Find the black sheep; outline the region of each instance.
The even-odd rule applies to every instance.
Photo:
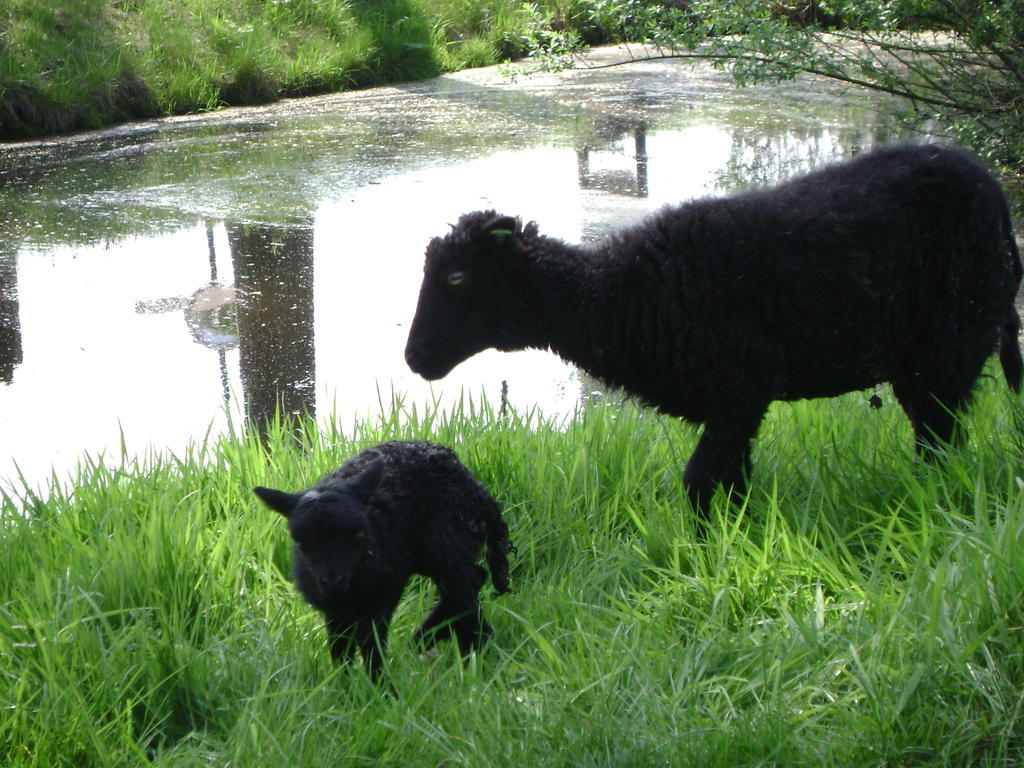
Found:
[[[920,451],[954,439],[954,414],[966,405],[985,361],[998,348],[1006,380],[1016,392],[1021,388],[1020,320],[1013,303],[1023,273],[1005,199],[998,183],[978,161],[956,149],[927,145],[887,147],[769,188],[666,207],[643,222],[587,247],[540,235],[536,225],[490,211],[465,214],[444,238],[433,238],[427,249],[423,283],[405,354],[410,368],[428,379],[442,378],[458,363],[484,349],[548,348],[595,376],[672,415],[706,425],[683,476],[693,506],[705,518],[707,499],[719,483],[743,493],[750,468],[750,444],[771,401],[833,396],[888,381],[912,423]]]
[[[293,576],[299,593],[324,615],[335,661],[350,661],[358,647],[370,676],[379,677],[389,622],[410,577],[419,573],[435,582],[441,599],[415,635],[423,647],[432,647],[437,629],[453,632],[464,655],[484,644],[492,630],[480,613],[478,594],[488,574],[477,562],[483,543],[494,586],[500,594],[509,591],[508,552],[512,550],[499,505],[458,459],[454,452],[445,446],[421,442],[387,442],[359,454],[306,490],[295,494],[259,487],[253,490],[268,506],[286,516],[293,541]]]

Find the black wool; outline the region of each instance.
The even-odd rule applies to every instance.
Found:
[[[1024,368],[1018,343],[1020,320],[1013,304],[1023,271],[1002,189],[988,171],[968,153],[936,145],[886,147],[769,188],[670,206],[590,247],[540,235],[536,225],[490,211],[465,214],[450,233],[429,243],[422,287],[406,350],[409,367],[429,379],[442,378],[456,365],[482,349],[549,349],[593,375],[668,413],[705,426],[683,477],[694,507],[705,517],[707,500],[719,483],[742,493],[750,470],[750,444],[771,401],[835,396],[888,381],[912,424],[922,452],[955,438],[955,414],[966,406],[986,359],[997,350],[1009,385],[1019,392]]]
[[[493,631],[481,615],[478,595],[488,573],[476,562],[484,545],[493,585],[500,594],[509,591],[508,553],[513,550],[499,505],[458,459],[454,452],[445,446],[421,442],[388,442],[362,452],[303,492],[290,493],[259,487],[253,490],[268,506],[286,516],[293,541],[293,575],[298,592],[315,608],[324,614],[334,660],[348,662],[358,648],[371,677],[379,677],[390,619],[412,574],[421,574],[436,583],[440,600],[416,633],[422,647],[431,647],[439,631],[453,634],[463,655],[482,646]]]

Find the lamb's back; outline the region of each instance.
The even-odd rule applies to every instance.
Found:
[[[486,523],[485,517],[494,501],[488,492],[462,463],[452,449],[443,445],[421,441],[391,441],[369,448],[346,462],[325,479],[342,479],[357,475],[379,455],[385,457],[386,469],[379,486],[370,502],[372,523],[378,531],[395,543],[414,549],[433,546],[440,541],[464,538],[467,544],[478,547],[483,540]]]

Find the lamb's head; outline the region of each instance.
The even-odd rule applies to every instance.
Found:
[[[357,476],[319,484],[313,488],[296,494],[257,486],[254,491],[267,505],[287,518],[294,546],[294,556],[319,591],[325,594],[345,592],[365,553],[369,530],[369,502],[380,482],[385,464],[384,459],[378,456]]]
[[[443,238],[435,237],[427,246],[423,281],[405,352],[406,361],[412,370],[429,380],[443,378],[457,365],[471,356],[490,347],[506,350],[520,349],[526,346],[516,328],[527,311],[529,295],[526,265],[538,233],[534,223],[523,226],[518,218],[501,215],[493,211],[466,213]]]

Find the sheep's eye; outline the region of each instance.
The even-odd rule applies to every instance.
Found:
[[[449,285],[456,286],[461,284],[465,278],[465,273],[460,270],[455,270],[446,274],[446,281]]]

